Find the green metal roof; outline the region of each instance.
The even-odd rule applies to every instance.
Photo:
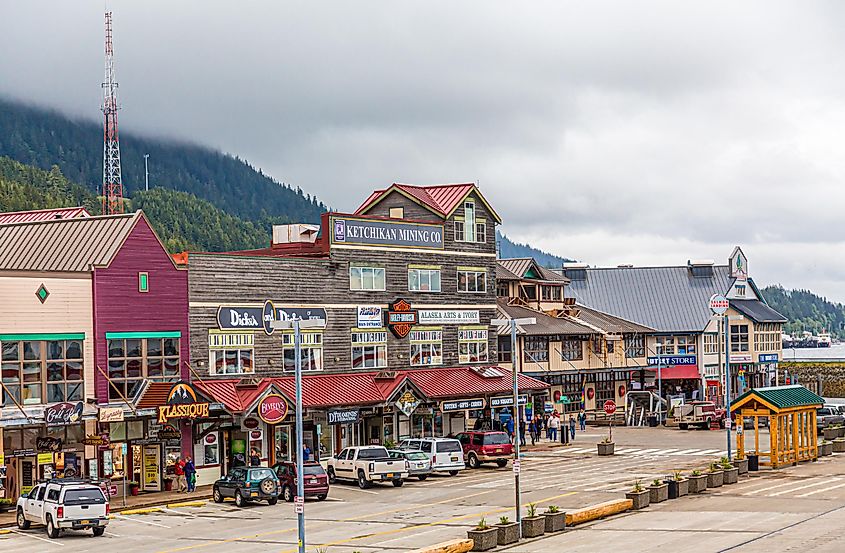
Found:
[[[807,406],[822,406],[824,403],[824,399],[801,385],[792,385],[787,386],[756,388],[749,390],[733,401],[732,404],[737,404],[749,396],[755,395],[769,403],[780,409],[784,409]]]

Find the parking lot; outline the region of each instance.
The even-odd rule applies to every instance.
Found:
[[[402,488],[382,484],[363,491],[353,484],[334,484],[326,502],[307,501],[307,543],[313,551],[315,546],[327,547],[329,552],[401,552],[465,535],[465,530],[483,517],[493,524],[501,515],[514,519],[513,473],[510,466],[500,470],[493,465],[476,470],[467,469],[455,477],[437,475],[423,482],[411,480]],[[674,429],[620,428],[612,430],[618,453],[612,457],[597,457],[595,443],[607,434],[607,429],[591,427],[570,446],[526,452],[521,469],[522,503],[534,502],[543,507],[553,504],[569,510],[622,496],[636,478],[647,482],[675,471],[702,468],[725,453],[725,433],[716,431],[682,431]],[[102,551],[104,547],[126,553],[196,551],[218,552],[259,551],[292,552],[296,550],[296,520],[292,504],[281,503],[273,507],[259,503],[240,510],[229,502],[218,504],[207,502],[200,507],[178,507],[144,515],[116,515],[103,538],[93,538],[88,534],[67,534],[58,540],[48,540],[42,528],[0,535],[0,549],[37,552],[70,548],[76,551]],[[778,474],[753,478],[754,482],[782,477]],[[727,489],[731,493],[742,488],[738,485]],[[571,532],[573,539],[582,531]],[[768,492],[759,490],[751,496]]]

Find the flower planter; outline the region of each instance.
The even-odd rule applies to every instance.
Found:
[[[519,522],[513,522],[506,524],[500,524],[496,525],[498,532],[498,545],[506,545],[518,542],[519,538]]]
[[[664,482],[668,485],[668,499],[675,499],[689,494],[689,480],[686,479],[676,480],[671,479]]]
[[[652,485],[648,486],[648,488],[650,499],[650,503],[657,503],[662,502],[668,500],[668,485],[664,483],[656,486]]]
[[[597,443],[598,456],[609,456],[614,455],[615,447],[615,443],[612,442],[608,443]]]
[[[724,471],[720,470],[712,471],[707,473],[707,487],[711,488],[720,487],[724,484]]]
[[[748,466],[748,459],[746,458],[744,459],[735,459],[733,463],[738,469],[738,474],[747,474],[749,469]]]
[[[633,509],[636,510],[642,509],[646,507],[650,504],[650,495],[648,490],[644,490],[639,492],[634,492],[634,491],[626,493],[626,498],[633,500]]]
[[[828,427],[823,429],[823,435],[825,440],[831,441],[836,438],[842,437],[842,435],[839,428]]]
[[[545,533],[553,533],[563,531],[565,527],[565,512],[562,511],[554,513],[544,513],[543,515],[545,519]]]
[[[531,538],[540,536],[545,533],[545,517],[541,516],[537,516],[533,517],[526,517],[522,519],[522,535],[526,538]]]
[[[696,476],[689,476],[689,493],[700,493],[707,489],[708,485],[708,476],[704,474]]]
[[[498,544],[498,528],[492,527],[484,530],[475,529],[467,531],[467,537],[473,540],[473,546],[471,551],[487,551],[495,548]]]
[[[818,448],[819,456],[827,456],[832,455],[833,451],[833,442],[826,442],[819,444]]]
[[[734,484],[738,482],[738,467],[732,467],[734,468],[724,470],[723,483],[726,484]]]
[[[833,452],[838,453],[845,453],[845,438],[837,438],[832,441],[833,448]]]

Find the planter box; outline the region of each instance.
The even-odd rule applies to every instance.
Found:
[[[519,538],[519,523],[515,522],[505,524],[500,524],[496,525],[498,532],[498,545],[506,545],[518,542]]]
[[[709,472],[707,474],[707,486],[710,488],[721,487],[724,482],[724,471],[720,470]]]
[[[528,538],[538,537],[545,533],[545,517],[541,516],[534,517],[527,517],[522,519],[522,533],[523,537]]]
[[[471,530],[467,532],[467,537],[473,540],[473,546],[471,551],[487,551],[495,548],[498,543],[498,528],[492,527],[485,530]]]
[[[685,479],[679,480],[666,480],[665,482],[668,486],[668,495],[669,499],[674,499],[688,495],[689,491],[689,480]]]
[[[832,455],[833,451],[833,442],[828,442],[826,443],[822,443],[818,445],[818,450],[819,456],[827,456]]]
[[[726,484],[734,484],[738,482],[738,467],[732,467],[734,468],[724,470],[723,483]]]
[[[708,476],[704,474],[697,476],[689,476],[689,493],[700,493],[707,489],[708,485]]]
[[[614,455],[615,449],[615,443],[597,443],[598,456],[609,456]]]
[[[633,504],[633,509],[636,510],[642,509],[646,507],[650,504],[650,495],[648,490],[644,490],[640,492],[634,492],[634,491],[626,493],[626,498],[632,500]]]
[[[747,474],[749,469],[748,468],[748,459],[746,458],[744,459],[735,459],[733,463],[738,468],[738,474]]]
[[[662,502],[668,500],[668,484],[661,484],[657,486],[652,485],[648,487],[650,498],[650,503],[657,503]]]
[[[563,531],[565,528],[565,521],[566,513],[562,511],[555,513],[544,513],[545,523],[545,533],[553,533]]]
[[[831,441],[836,438],[843,437],[841,433],[839,428],[833,428],[829,427],[823,429],[823,435],[825,440]]]
[[[833,452],[838,453],[845,453],[845,438],[835,438],[832,443],[833,448]]]

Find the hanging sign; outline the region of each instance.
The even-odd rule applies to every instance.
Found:
[[[441,412],[447,412],[483,409],[485,402],[483,398],[476,398],[474,399],[454,400],[441,402],[440,407]]]
[[[420,223],[412,223],[405,221],[394,221],[332,216],[331,221],[332,232],[331,237],[331,244],[375,245],[379,246],[444,249],[443,233],[443,225]]]
[[[111,443],[107,434],[95,435],[97,434],[88,434],[82,441],[83,444],[89,446],[107,446]]]
[[[712,313],[716,315],[721,315],[725,313],[730,306],[728,299],[724,295],[718,294],[713,294],[709,300],[709,306]]]
[[[113,422],[120,422],[124,421],[124,410],[120,407],[100,407],[98,413],[98,421],[102,423]]]
[[[412,327],[418,323],[418,311],[411,309],[411,304],[403,299],[397,299],[390,307],[387,313],[387,325],[393,334],[398,338],[404,339],[410,332]]]
[[[384,323],[383,322],[382,308],[379,306],[357,306],[357,322],[356,326],[361,329],[368,328],[382,328]]]
[[[56,452],[61,451],[62,447],[62,440],[58,438],[50,437],[38,437],[36,440],[36,450],[43,452]]]
[[[410,390],[406,390],[399,398],[396,402],[396,405],[402,413],[403,413],[407,416],[411,415],[421,402]]]
[[[247,430],[253,430],[258,428],[261,423],[259,419],[254,417],[247,417],[242,420],[241,426]]]
[[[49,406],[44,409],[44,418],[47,425],[67,425],[81,421],[83,406],[83,402],[71,403],[64,402]]]
[[[335,409],[327,411],[327,421],[329,425],[342,424],[351,424],[359,422],[361,419],[361,411],[357,408],[352,408],[350,409]]]
[[[200,401],[194,388],[190,383],[183,381],[179,381],[173,385],[168,395],[166,404],[158,407],[158,423],[162,424],[167,423],[169,419],[180,418],[192,419],[201,418],[208,418],[209,414],[209,403]]]
[[[452,324],[476,324],[480,322],[479,310],[419,310],[419,324],[431,324],[435,325]]]
[[[163,441],[179,439],[181,438],[181,434],[178,429],[171,425],[165,425],[157,432],[158,439]]]
[[[494,397],[490,399],[490,407],[493,408],[507,407],[513,405],[513,395],[506,396]],[[528,395],[519,395],[518,398],[519,405],[526,405],[528,401]]]
[[[288,405],[285,399],[281,396],[277,394],[269,394],[261,399],[257,407],[257,411],[258,415],[265,423],[273,425],[282,422],[286,417],[288,410]]]
[[[213,432],[207,434],[204,439],[204,443],[207,445],[213,445],[217,443],[218,439],[217,433]]]
[[[759,363],[777,363],[779,360],[778,354],[759,354]]]

